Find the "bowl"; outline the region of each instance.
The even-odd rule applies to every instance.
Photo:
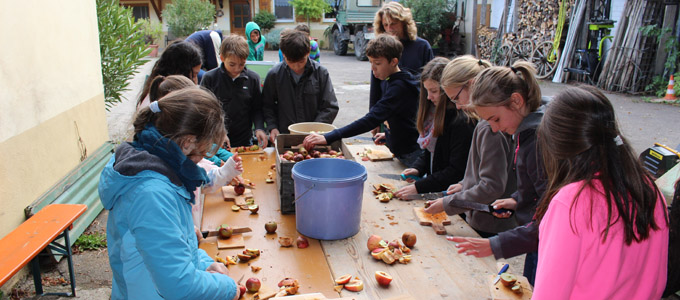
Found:
[[[311,133],[324,134],[333,130],[337,128],[337,127],[331,124],[316,122],[303,122],[301,123],[297,123],[289,125],[288,129],[291,134],[306,135]]]

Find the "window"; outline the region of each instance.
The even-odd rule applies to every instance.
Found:
[[[149,9],[147,5],[141,6],[136,6],[130,5],[126,7],[131,7],[132,9],[133,15],[136,21],[140,19],[149,19]]]
[[[381,0],[356,0],[357,2],[357,6],[360,7],[379,7],[381,4]]]
[[[324,13],[324,17],[323,21],[326,22],[334,22],[336,17],[337,17],[337,10],[341,8],[343,8],[345,0],[326,0],[326,2],[334,9],[329,13]]]
[[[287,2],[290,0],[275,0],[274,11],[275,9],[275,15],[277,19],[277,21],[293,21],[294,15],[294,13],[292,5]]]

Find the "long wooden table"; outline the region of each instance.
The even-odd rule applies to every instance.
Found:
[[[414,207],[423,205],[423,200],[407,201],[393,200],[388,203],[380,203],[372,193],[374,183],[391,183],[399,187],[406,183],[381,177],[377,174],[400,174],[404,167],[398,160],[377,162],[361,161],[357,156],[357,161],[366,167],[368,174],[364,189],[360,232],[351,238],[335,241],[318,241],[310,238],[310,247],[305,249],[279,247],[278,236],[297,237],[294,215],[281,215],[276,184],[265,184],[265,178],[276,158],[272,147],[265,150],[264,160],[258,155],[243,155],[245,171],[243,177],[256,183],[254,196],[260,207],[259,214],[251,215],[248,211],[232,212],[230,208],[233,203],[224,201],[221,194],[206,195],[203,218],[203,230],[213,230],[224,222],[234,226],[250,226],[254,232],[244,234],[246,247],[263,249],[261,257],[247,264],[241,263],[229,267],[231,277],[237,280],[244,275],[243,283],[250,277],[260,278],[264,285],[274,288],[282,278],[291,277],[300,280],[300,294],[319,292],[328,298],[349,297],[353,299],[486,299],[491,297],[488,282],[488,276],[496,273],[496,262],[491,256],[483,259],[458,254],[453,243],[446,240],[444,235],[436,235],[432,228],[419,225],[413,211]],[[372,258],[366,246],[367,238],[374,233],[387,240],[401,239],[403,232],[414,232],[417,236],[417,243],[412,252],[413,260],[408,264],[398,264],[388,265]],[[364,290],[357,293],[343,290],[339,293],[334,290],[334,278],[349,273],[363,280]],[[445,227],[448,235],[467,236],[478,236],[459,216],[450,216],[452,224]],[[215,238],[209,238],[199,245],[211,255],[224,257],[238,253],[244,249],[218,250]],[[393,276],[392,284],[387,288],[378,286],[373,273],[380,270]],[[272,219],[280,224],[276,234],[266,235],[263,225]],[[353,155],[363,151],[363,145],[348,145]],[[249,265],[263,267],[259,272],[253,272]],[[247,294],[245,299],[252,299],[252,294]]]

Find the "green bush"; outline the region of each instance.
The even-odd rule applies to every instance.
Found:
[[[430,45],[436,45],[440,37],[443,27],[450,23],[448,15],[452,8],[448,5],[447,0],[405,0],[403,3],[405,7],[411,8],[413,17],[416,22],[418,31],[418,35],[429,41]]]
[[[128,81],[137,71],[137,67],[147,62],[143,58],[149,54],[151,50],[145,45],[144,35],[140,30],[140,24],[135,23],[131,9],[120,6],[117,0],[96,0],[99,31],[101,62],[102,76],[104,88],[106,110],[121,101],[121,93],[127,90]]]
[[[281,28],[275,28],[267,33],[265,36],[267,44],[270,46],[272,50],[278,50],[279,48],[280,38],[280,34],[283,29]]]
[[[173,0],[172,3],[168,3],[162,13],[162,17],[168,25],[169,30],[175,37],[185,37],[197,31],[208,27],[214,22],[215,6],[206,0]]]
[[[162,25],[157,22],[152,22],[148,19],[140,19],[136,22],[140,24],[140,29],[145,37],[145,42],[148,44],[153,44],[158,45],[158,43],[161,39],[163,35]]]
[[[272,13],[268,11],[264,10],[262,10],[256,14],[255,15],[253,19],[254,22],[258,24],[263,31],[266,32],[271,29],[274,28],[276,20],[277,20],[276,16]]]
[[[305,17],[308,25],[310,24],[310,18],[316,18],[321,17],[325,13],[329,13],[333,11],[332,7],[324,0],[290,0],[289,2],[293,7],[296,15],[300,15]]]
[[[667,54],[666,60],[664,64],[664,69],[663,74],[654,76],[652,82],[645,87],[645,91],[653,93],[658,97],[662,97],[666,94],[670,75],[675,71],[674,78],[680,78],[680,53],[678,49],[680,46],[677,39],[673,36],[671,28],[661,28],[655,24],[640,27],[640,31],[642,35],[655,38],[657,42],[662,38],[666,38],[663,46]],[[679,95],[680,89],[680,85],[676,84],[674,87],[675,95]]]
[[[78,251],[95,250],[107,247],[106,233],[95,232],[88,234],[84,234],[79,237],[74,244],[74,249],[75,247]]]

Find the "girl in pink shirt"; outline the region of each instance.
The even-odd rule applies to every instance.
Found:
[[[668,224],[665,200],[629,145],[618,130],[613,107],[607,98],[594,87],[568,88],[555,97],[548,107],[538,131],[538,141],[549,181],[545,199],[537,209],[536,217],[539,227],[538,264],[533,299],[660,299],[665,286],[668,252]]]

